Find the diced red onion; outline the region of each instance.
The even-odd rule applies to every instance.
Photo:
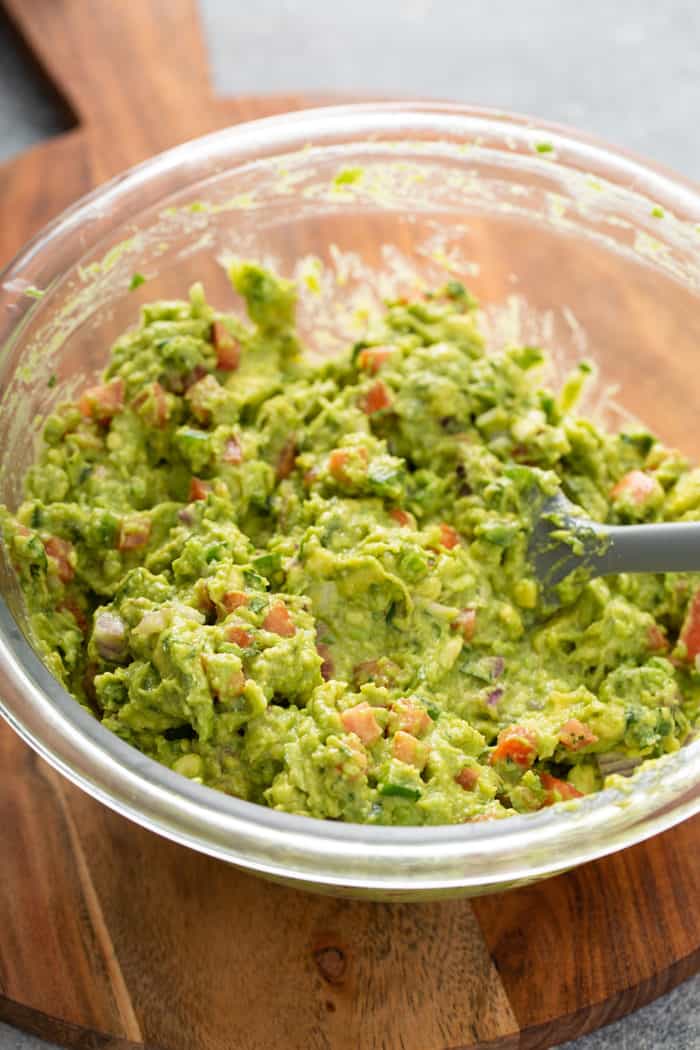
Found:
[[[501,676],[505,667],[505,659],[501,656],[497,656],[493,658],[491,670],[491,676],[495,679]]]
[[[333,678],[334,672],[334,664],[331,652],[328,646],[322,642],[317,642],[316,647],[319,655],[322,659],[322,663],[320,669],[323,679],[327,681]]]
[[[316,637],[317,641],[321,641],[324,638],[330,633],[330,629],[328,625],[321,619],[317,619],[316,622],[315,629]]]
[[[489,692],[487,699],[487,704],[492,707],[496,707],[504,693],[504,689],[499,687]]]
[[[107,661],[118,662],[126,656],[128,651],[126,626],[119,616],[110,612],[101,612],[95,620],[93,635],[97,651],[101,658]]]
[[[604,777],[615,774],[625,776],[630,775],[639,764],[644,760],[640,757],[631,757],[622,753],[612,751],[605,753],[596,755],[597,762],[601,775]]]
[[[196,365],[191,371],[184,376],[183,383],[184,389],[188,390],[207,374],[207,370],[201,365]]]
[[[180,522],[190,526],[194,524],[194,515],[191,506],[185,506],[178,511],[177,516]]]

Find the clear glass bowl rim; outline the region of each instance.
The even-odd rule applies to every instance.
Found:
[[[312,887],[382,896],[447,892],[485,892],[558,872],[640,841],[700,812],[700,741],[693,742],[669,761],[662,786],[647,792],[644,782],[655,779],[644,771],[635,778],[629,793],[609,789],[588,798],[573,812],[560,805],[540,813],[484,823],[413,828],[377,827],[316,820],[270,810],[192,783],[126,745],[87,714],[48,672],[23,636],[4,600],[0,597],[0,713],[31,747],[76,785],[122,815],[170,839],[260,873]],[[700,195],[689,180],[558,124],[504,112],[451,104],[408,102],[325,107],[236,125],[173,148],[121,174],[77,202],[35,236],[0,275],[0,316],[6,313],[27,273],[40,262],[47,247],[61,246],[71,262],[86,250],[86,240],[73,244],[76,234],[92,221],[95,239],[126,221],[123,208],[165,178],[180,174],[186,185],[192,173],[198,182],[205,174],[204,163],[232,168],[260,158],[293,153],[311,144],[359,145],[368,137],[381,135],[399,141],[418,136],[439,143],[441,135],[496,142],[509,137],[533,151],[544,132],[559,157],[580,171],[604,174],[608,182],[636,189],[690,223],[700,221]]]

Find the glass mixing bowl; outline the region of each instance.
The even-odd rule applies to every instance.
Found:
[[[461,276],[480,300],[488,339],[541,341],[553,350],[556,371],[564,371],[583,354],[598,361],[602,378],[586,409],[613,424],[630,411],[672,443],[699,457],[700,384],[693,380],[700,338],[700,195],[688,182],[575,133],[515,116],[446,105],[380,104],[314,110],[235,127],[170,150],[107,184],[66,212],[31,243],[0,277],[0,501],[16,506],[24,473],[33,458],[40,417],[91,379],[103,367],[112,338],[133,323],[140,301],[185,295],[190,282],[203,279],[209,298],[222,308],[236,303],[220,262],[231,254],[259,259],[300,280],[300,327],[313,353],[328,353],[356,334],[382,297]],[[5,563],[0,570],[0,709],[12,727],[49,762],[95,798],[161,835],[267,876],[327,892],[400,899],[480,893],[526,883],[642,840],[700,811],[700,740],[577,805],[491,823],[423,828],[386,828],[313,821],[231,798],[180,777],[129,747],[91,718],[47,672],[25,638],[23,608],[13,573]],[[136,292],[128,289],[135,271],[148,279]]]

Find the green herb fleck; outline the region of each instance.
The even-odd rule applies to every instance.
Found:
[[[244,579],[247,588],[256,588],[259,590],[267,590],[269,583],[265,577],[256,572],[251,569],[244,569]],[[248,605],[253,609],[253,600],[252,598]],[[267,604],[266,599],[263,604]]]
[[[536,346],[524,346],[513,353],[513,360],[521,369],[526,370],[541,364],[544,360],[544,354],[541,348]]]
[[[333,181],[335,186],[340,186],[353,184],[358,182],[362,177],[364,173],[362,167],[356,167],[352,168],[347,168],[340,171],[335,176]]]
[[[252,560],[251,564],[254,570],[261,575],[267,577],[276,573],[281,569],[281,557],[278,553],[268,552],[257,557]]]
[[[363,340],[353,343],[351,354],[351,363],[355,365],[358,357],[362,350],[368,348],[372,345]]]
[[[547,418],[547,422],[551,424],[559,421],[559,414],[557,410],[555,399],[550,395],[542,393],[540,395],[540,401],[541,407]]]
[[[467,297],[467,291],[464,285],[459,281],[453,279],[453,280],[448,281],[445,287],[445,293],[449,298],[458,300]]]
[[[637,432],[622,431],[619,435],[619,440],[624,443],[633,446],[643,455],[647,455],[656,442],[656,438],[652,434],[643,431]]]
[[[257,615],[265,609],[267,608],[268,600],[265,596],[257,596],[253,595],[249,600],[248,606],[253,613]]]
[[[129,290],[133,291],[142,285],[146,282],[146,278],[141,272],[135,272],[132,277],[129,286]]]
[[[386,783],[380,785],[379,792],[382,796],[389,797],[397,797],[413,801],[417,801],[421,795],[420,789],[398,784]]]

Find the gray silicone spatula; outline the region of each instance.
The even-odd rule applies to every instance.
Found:
[[[543,502],[535,516],[528,554],[540,586],[540,607],[549,613],[576,595],[576,581],[621,573],[650,573],[700,571],[700,521],[618,526],[605,525],[586,518],[560,492]]]

